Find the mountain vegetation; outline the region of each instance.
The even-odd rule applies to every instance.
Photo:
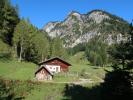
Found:
[[[47,24],[44,29],[46,31],[41,31],[31,24],[29,20],[19,18],[18,13],[17,7],[13,7],[8,0],[6,0],[1,2],[1,8],[3,12],[1,12],[1,19],[1,29],[1,38],[0,36],[1,44],[5,47],[0,49],[0,54],[2,58],[3,55],[3,57],[8,55],[8,57],[17,58],[19,62],[23,60],[27,61],[31,61],[36,63],[52,57],[59,56],[57,57],[67,58],[69,53],[73,55],[78,52],[80,51],[84,51],[86,52],[86,56],[90,62],[94,65],[103,66],[107,63],[107,45],[110,44],[114,43],[114,41],[118,42],[123,40],[124,39],[123,34],[126,34],[129,29],[129,25],[127,22],[120,18],[110,14],[104,11],[99,10],[95,10],[89,13],[85,14],[80,14],[77,12],[71,12],[67,18],[62,22],[56,22]],[[9,26],[2,26],[3,25],[5,25],[6,21],[3,21],[7,19],[8,19],[8,15],[4,18],[4,13],[6,16],[6,13],[10,13],[8,23]],[[100,41],[96,41],[95,37],[98,37]],[[7,12],[6,12],[6,8],[11,9]],[[5,27],[10,30],[8,30],[4,29]],[[70,41],[71,47],[69,44]],[[10,23],[11,21],[11,25],[9,25]],[[55,38],[51,38],[51,36],[53,37]],[[93,44],[95,44],[95,48],[94,46]],[[101,50],[103,51],[105,52],[101,52]],[[2,5],[4,4],[5,6]],[[68,47],[70,48],[65,48]]]
[[[89,41],[87,45],[86,44],[85,54],[88,60],[89,61],[93,64],[91,65],[98,66],[105,66],[108,62],[107,48],[108,48],[107,44],[106,44],[103,42],[101,42],[103,41],[98,38],[100,37],[97,37],[93,38]]]
[[[133,99],[133,83],[132,85],[133,79],[133,71],[132,73],[133,65],[132,67],[133,61],[133,51],[132,53],[133,49],[133,27],[131,24],[129,33],[130,37],[126,42],[118,44],[115,45],[115,48],[114,48],[109,51],[111,56],[113,60],[114,61],[112,65],[113,69],[113,71],[107,73],[105,79],[104,78],[105,82],[101,85],[103,85],[103,100],[117,100],[115,99],[127,100],[125,99],[131,100],[132,97]],[[107,97],[110,96],[110,98]]]
[[[66,56],[65,49],[66,48],[63,48],[62,40],[58,38],[52,39],[50,39],[47,35],[47,33],[42,31],[38,29],[29,22],[31,21],[24,19],[20,19],[19,16],[18,12],[18,8],[11,5],[9,0],[2,0],[0,3],[0,18],[2,19],[0,23],[1,23],[0,30],[0,58],[6,57],[17,58],[19,62],[20,61],[29,61],[37,63],[46,59],[57,56],[62,57]]]
[[[49,39],[46,33],[39,30],[27,21],[23,19],[22,19],[16,27],[14,33],[13,41],[15,50],[17,57],[18,59],[19,57],[19,61],[25,60],[28,61],[37,62],[42,61],[51,57],[55,57],[57,56],[61,57],[65,56],[65,48],[63,48],[63,44],[61,40],[61,39],[58,38],[58,37],[51,40],[52,39]]]
[[[18,9],[17,7],[13,7],[10,2],[9,0],[1,0],[0,3],[0,37],[2,40],[4,42],[11,46],[12,44],[12,39],[15,26],[16,26],[20,19],[19,20]]]

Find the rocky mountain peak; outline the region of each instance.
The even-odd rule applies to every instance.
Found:
[[[101,23],[104,19],[110,19],[110,16],[105,13],[104,11],[99,10],[95,10],[89,13],[89,18],[93,20],[97,23]]]
[[[67,15],[69,16],[73,15],[76,16],[80,16],[80,13],[76,11],[72,11]]]
[[[68,24],[73,23],[78,21],[82,21],[82,15],[79,13],[75,11],[71,11],[73,12],[70,12],[64,22],[66,24]]]
[[[53,38],[57,36],[59,36],[64,42],[64,46],[67,47],[73,47],[79,44],[88,42],[91,38],[97,35],[100,35],[103,39],[103,41],[107,41],[108,44],[111,44],[115,42],[116,41],[122,40],[122,37],[121,39],[117,38],[120,34],[125,33],[128,31],[129,26],[128,22],[127,22],[121,18],[104,11],[100,10],[94,10],[86,14],[81,14],[77,12],[73,11],[70,13],[68,15],[64,21],[60,22],[51,22],[46,25],[43,29],[43,30],[47,32],[49,36]]]
[[[73,12],[69,12],[71,13],[67,16],[70,17],[74,16],[77,17],[79,20],[81,18],[81,14],[75,11],[71,11]]]

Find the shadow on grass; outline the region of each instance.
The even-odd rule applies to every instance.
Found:
[[[93,87],[90,87],[90,88],[78,85],[70,84],[72,85],[66,85],[64,91],[64,97],[66,98],[62,100],[133,100],[133,84],[132,86],[133,78],[133,73],[131,72],[126,71],[122,70],[114,70],[114,71],[106,73],[104,80],[104,82],[100,84]]]
[[[68,83],[65,87],[64,93],[64,97],[66,97],[62,100],[101,100],[101,96],[100,98],[101,94],[100,95],[101,91],[100,93],[100,87],[98,86],[92,87],[90,88],[84,87],[80,85],[73,85],[75,84],[68,85]]]
[[[89,63],[87,64],[86,65],[90,67],[91,65],[91,68],[96,69],[98,69],[102,67],[100,66],[95,66]]]
[[[0,54],[0,61],[3,62],[9,62],[11,59],[11,55],[9,54]]]
[[[85,65],[92,66],[92,64],[88,63]]]
[[[2,97],[4,98],[0,97],[0,100],[24,100],[26,98],[24,97],[15,98],[10,96],[8,97]]]

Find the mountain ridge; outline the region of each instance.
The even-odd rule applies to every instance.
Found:
[[[64,40],[64,46],[67,47],[73,47],[77,45],[77,44],[84,43],[88,42],[91,38],[97,35],[100,35],[102,38],[104,35],[104,41],[105,41],[109,44],[111,44],[115,42],[120,41],[124,39],[125,41],[125,38],[123,38],[123,34],[127,33],[128,31],[129,23],[123,19],[115,15],[114,15],[102,10],[94,10],[85,14],[81,14],[78,12],[74,11],[70,12],[66,18],[65,17],[64,21],[58,22],[59,21],[54,22],[50,22],[45,25],[43,29],[45,31],[46,31],[51,38],[57,37],[57,36]],[[113,37],[117,38],[118,37],[120,39],[113,39]]]

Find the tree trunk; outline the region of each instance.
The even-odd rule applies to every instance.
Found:
[[[18,57],[17,52],[17,45],[15,44],[14,48],[14,52],[13,57],[16,58]]]
[[[22,60],[22,56],[23,50],[22,44],[21,44],[19,57],[19,62],[23,61]]]

